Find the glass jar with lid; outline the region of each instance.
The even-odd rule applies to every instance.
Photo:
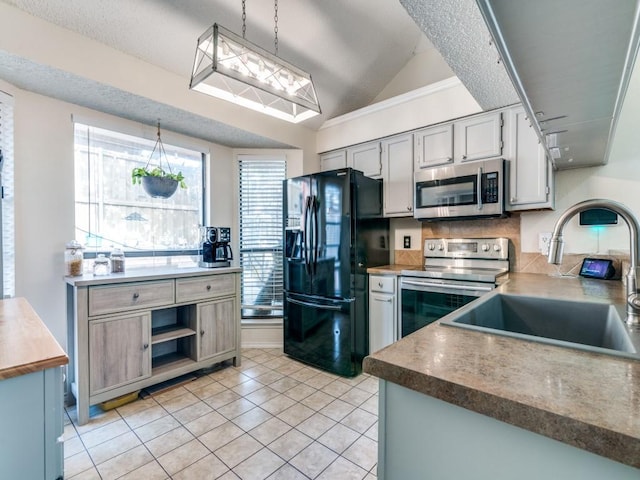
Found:
[[[98,254],[94,261],[93,272],[94,276],[104,275],[108,275],[110,272],[110,262],[108,258],[103,254]]]
[[[66,243],[64,255],[65,263],[65,276],[81,276],[83,273],[83,248],[81,244],[75,240]]]
[[[110,256],[111,268],[111,273],[124,273],[125,269],[125,256],[123,251],[119,248],[114,248],[111,252]]]

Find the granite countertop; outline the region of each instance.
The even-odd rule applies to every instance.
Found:
[[[33,309],[24,298],[12,298],[0,301],[0,380],[6,379],[67,364],[68,357]]]
[[[199,276],[214,275],[228,273],[237,273],[243,270],[239,267],[227,267],[213,268],[191,267],[177,267],[161,267],[139,268],[131,269],[121,273],[114,273],[102,276],[95,276],[92,274],[85,274],[81,276],[72,277],[68,276],[63,277],[66,283],[73,286],[79,286],[102,285],[107,284],[138,281],[159,280],[170,278],[181,278]]]
[[[563,442],[640,469],[640,361],[522,340],[442,325],[436,322],[365,358],[363,371],[402,386]],[[603,281],[579,278],[554,277],[540,274],[511,273],[508,281],[498,288],[500,292],[620,304],[625,302],[624,287],[620,281]]]

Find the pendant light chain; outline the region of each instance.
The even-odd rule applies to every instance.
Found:
[[[243,39],[245,39],[246,33],[246,9],[245,0],[242,0],[242,35]]]
[[[274,17],[274,24],[275,44],[275,54],[277,57],[278,53],[278,0],[274,0],[274,8],[275,12]]]

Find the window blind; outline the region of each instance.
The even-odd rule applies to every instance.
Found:
[[[13,109],[13,97],[0,91],[0,156],[2,160],[0,171],[2,194],[0,215],[1,219],[0,225],[2,230],[1,235],[2,240],[0,246],[0,269],[2,273],[2,281],[0,287],[0,298],[15,297],[15,228],[14,205],[14,132]]]
[[[283,214],[282,210],[283,182],[286,177],[286,160],[282,158],[251,156],[239,156],[240,210],[240,264],[242,268],[242,285],[241,292],[243,318],[273,317],[282,315],[282,293],[283,279],[282,258]]]

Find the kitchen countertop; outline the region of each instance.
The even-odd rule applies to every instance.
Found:
[[[42,321],[27,301],[23,298],[12,298],[10,299],[0,300],[0,380],[6,379],[67,364],[68,357]]]
[[[443,325],[436,322],[365,358],[363,367],[365,372],[405,387],[597,454],[640,469],[640,361],[533,342]],[[509,280],[498,288],[499,292],[610,303],[624,303],[624,288],[621,282],[520,273],[510,273]]]
[[[369,267],[366,272],[370,274],[389,275],[400,275],[402,270],[421,270],[422,266],[413,265],[391,264],[392,265],[387,265],[375,267]]]
[[[189,277],[241,272],[243,270],[239,267],[225,267],[213,268],[191,267],[177,267],[161,267],[137,268],[124,271],[126,272],[106,275],[96,276],[92,274],[85,274],[81,276],[64,276],[66,283],[72,286],[79,286],[102,285],[112,283],[121,283],[124,281],[140,281],[159,280],[169,278],[176,278]]]

